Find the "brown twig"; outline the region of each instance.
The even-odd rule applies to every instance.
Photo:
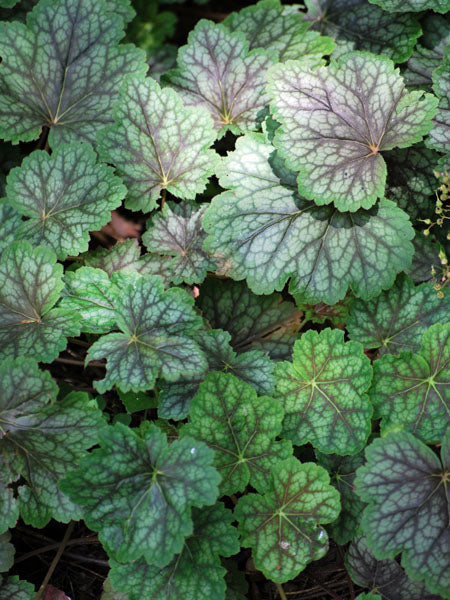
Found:
[[[40,600],[41,596],[45,590],[61,557],[73,531],[75,525],[75,521],[71,521],[68,526],[61,542],[60,542],[58,550],[53,560],[41,585],[34,599],[35,600]]]
[[[22,562],[39,555],[56,549],[60,547],[60,541],[52,544],[38,548],[25,554],[21,556],[15,560],[15,564]],[[70,540],[66,544],[66,546],[74,545],[95,544],[101,544],[97,538],[79,538]]]
[[[105,363],[100,362],[96,361],[92,361],[86,365],[83,361],[72,359],[65,358],[61,357],[57,357],[54,362],[59,362],[59,363],[71,365],[85,367],[99,367],[106,368],[106,367]]]

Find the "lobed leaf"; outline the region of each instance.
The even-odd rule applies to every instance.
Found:
[[[411,11],[416,12],[429,9],[442,13],[448,12],[450,9],[450,5],[449,0],[369,0],[369,1],[379,5],[385,10],[390,11],[407,12]]]

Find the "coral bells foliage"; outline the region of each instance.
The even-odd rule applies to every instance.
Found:
[[[338,544],[346,551],[345,567],[364,597],[398,600],[450,599],[450,294],[448,284],[447,188],[450,165],[450,70],[449,0],[305,0],[305,6],[265,0],[208,21],[192,0],[192,32],[183,31],[181,0],[171,6],[127,0],[0,0],[0,598],[33,599],[38,581],[23,581],[16,575],[11,535],[20,517],[27,527],[45,528],[50,521],[79,522],[96,533],[111,566],[104,597],[131,600],[243,600],[247,593],[246,571],[250,564],[279,589]]]

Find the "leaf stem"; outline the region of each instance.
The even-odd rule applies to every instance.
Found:
[[[282,600],[287,600],[287,597],[281,584],[279,583],[275,583],[276,586],[281,599]]]
[[[54,558],[40,587],[34,599],[35,600],[40,600],[41,596],[45,590],[57,565],[73,531],[75,525],[75,521],[71,521],[68,526]]]

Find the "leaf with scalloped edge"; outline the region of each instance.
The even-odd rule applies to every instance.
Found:
[[[377,418],[381,418],[381,433],[392,430],[403,429],[412,433],[426,443],[438,443],[441,439],[450,423],[450,323],[445,324],[437,323],[423,333],[421,348],[416,355],[405,351],[398,356],[386,355],[374,362],[374,372],[373,381],[369,394]],[[443,316],[449,314],[448,309]]]
[[[16,235],[18,239],[26,239],[35,246],[42,245],[50,247],[62,261],[70,254],[75,255],[88,249],[89,232],[98,230],[109,221],[111,211],[119,206],[126,193],[126,189],[114,174],[112,168],[96,162],[96,156],[90,145],[77,143],[59,145],[51,156],[45,151],[36,151],[24,159],[20,167],[13,169],[8,176],[6,193],[10,204],[27,219],[19,228]]]
[[[246,279],[251,290],[258,294],[267,294],[283,288],[287,280],[291,277],[290,290],[298,302],[335,304],[345,296],[348,286],[357,296],[367,299],[375,296],[392,285],[396,274],[410,265],[414,247],[409,241],[414,235],[414,231],[405,213],[389,201],[384,200],[368,211],[361,210],[355,213],[341,213],[333,207],[318,207],[312,202],[299,198],[288,184],[284,186],[273,170],[273,147],[267,143],[262,135],[253,134],[238,139],[237,150],[228,157],[223,165],[228,174],[220,178],[221,184],[233,189],[214,198],[203,219],[203,226],[209,234],[204,247],[216,257],[222,256],[227,265],[226,274],[236,280]]]
[[[256,568],[261,570],[270,581],[285,582],[293,578],[306,567],[308,563],[325,555],[328,548],[328,537],[325,530],[320,524],[330,523],[337,518],[340,509],[339,494],[329,483],[329,477],[325,469],[312,463],[301,463],[293,457],[279,463],[272,470],[272,487],[263,495],[251,494],[241,497],[235,509],[235,516],[238,520],[242,546],[252,546],[252,554]]]
[[[201,248],[206,235],[202,226],[202,218],[207,205],[197,206],[187,202],[181,204],[166,203],[161,212],[156,213],[147,224],[147,229],[142,237],[142,241],[149,251],[170,257],[167,267],[171,280],[175,285],[184,282],[188,284],[201,283],[204,279],[208,270],[212,271],[216,270],[216,262]]]
[[[433,126],[426,141],[427,146],[434,149],[448,154],[450,145],[450,52],[450,44],[445,48],[443,64],[433,72],[433,90],[439,100],[437,114],[433,122]]]
[[[18,241],[11,244],[2,254],[0,260],[0,360],[5,357],[28,356],[44,362],[51,362],[67,344],[67,336],[78,336],[80,329],[78,315],[66,310],[53,307],[57,301],[63,287],[62,276],[63,266],[56,263],[56,256],[48,247],[38,247],[33,249],[29,243],[24,241]]]
[[[417,12],[430,9],[436,12],[444,13],[450,11],[450,4],[449,0],[368,0],[371,2],[378,5],[385,10],[387,11],[410,12],[408,11]]]
[[[1,225],[0,232],[0,255],[16,238],[16,233],[22,222],[20,216],[15,209],[11,206],[6,198],[2,198],[0,201],[0,221]]]
[[[0,458],[2,474],[9,475],[9,482],[14,482],[20,473],[23,480],[16,491],[19,510],[24,521],[38,527],[44,527],[51,518],[64,522],[81,517],[81,512],[57,486],[58,480],[72,469],[77,467],[84,450],[89,448],[97,442],[97,433],[102,428],[103,420],[96,402],[81,392],[72,392],[64,398],[55,402],[57,387],[48,372],[40,371],[35,361],[21,357],[15,360],[7,359],[0,365],[1,392],[0,397]]]
[[[257,491],[263,492],[271,484],[270,471],[273,466],[292,455],[292,446],[288,440],[275,441],[275,437],[280,434],[283,412],[280,402],[266,396],[258,396],[254,388],[229,373],[209,373],[199,387],[197,394],[193,399],[190,406],[189,423],[182,428],[181,436],[189,435],[206,443],[215,451],[213,464],[221,475],[220,495],[228,495],[244,491],[249,482]]]
[[[432,95],[419,91],[407,92],[402,78],[390,59],[365,52],[350,52],[328,66],[312,69],[303,61],[291,61],[271,67],[268,76],[268,90],[272,100],[271,107],[274,117],[282,124],[275,134],[274,143],[290,169],[299,172],[298,187],[300,193],[320,205],[332,203],[341,211],[355,211],[360,208],[370,208],[385,192],[386,164],[380,153],[398,147],[407,147],[419,141],[430,131],[438,100]]]
[[[350,339],[360,342],[366,349],[379,348],[378,356],[382,356],[387,353],[396,354],[406,350],[417,351],[420,347],[421,337],[428,328],[435,323],[447,321],[450,313],[450,298],[447,294],[441,299],[437,296],[436,291],[431,283],[424,283],[416,287],[408,276],[400,274],[393,287],[371,300],[362,302],[359,298],[354,300],[346,326]]]
[[[17,576],[8,577],[7,579],[0,575],[0,600],[33,600],[36,594],[34,586],[29,582],[22,580]]]
[[[368,547],[364,536],[358,536],[350,545],[345,557],[345,566],[352,579],[359,586],[380,593],[383,600],[439,600],[442,598],[428,592],[423,583],[413,582],[397,562],[393,559],[377,560]]]
[[[258,112],[268,104],[269,98],[265,89],[267,69],[277,60],[274,52],[258,48],[248,52],[249,43],[241,32],[232,32],[222,24],[216,24],[203,18],[190,33],[188,39],[188,44],[180,48],[178,54],[178,68],[171,71],[162,79],[179,91],[185,105],[206,107],[214,121],[219,138],[229,129],[236,134],[256,129]]]
[[[11,537],[11,533],[8,531],[0,535],[0,572],[7,572],[11,568],[14,563],[14,555],[15,551],[14,547],[10,542]]]
[[[330,54],[335,45],[333,40],[329,37],[325,37],[316,32],[308,31],[310,24],[303,21],[303,14],[296,12],[287,12],[279,0],[261,0],[255,4],[244,8],[227,16],[223,23],[231,32],[241,31],[249,42],[249,49],[262,48],[276,51],[280,63],[290,59],[295,59],[305,56],[309,56],[319,64],[322,64],[322,56]]]
[[[414,253],[411,265],[405,272],[415,283],[434,280],[433,269],[435,273],[439,273],[439,271],[442,267],[439,257],[440,245],[424,235],[422,231],[417,231],[414,239],[412,240],[414,248]]]
[[[307,11],[304,20],[311,22],[312,28],[324,35],[328,35],[335,39],[337,46],[333,53],[333,57],[340,56],[352,50],[363,50],[387,56],[396,62],[403,62],[411,55],[416,41],[421,32],[419,23],[413,14],[388,13],[364,0],[305,0]]]
[[[311,441],[314,447],[325,453],[335,453],[341,455],[354,454],[363,448],[368,438],[371,428],[372,407],[366,394],[372,380],[372,370],[369,358],[365,356],[362,345],[356,342],[344,342],[344,331],[327,328],[319,333],[308,329],[294,345],[292,362],[281,362],[276,365],[276,397],[281,403],[285,411],[285,418],[283,424],[283,435],[299,446]]]
[[[393,558],[402,551],[402,566],[413,581],[424,581],[428,590],[441,595],[445,598],[450,598],[450,529],[448,518],[450,508],[448,491],[450,467],[450,428],[442,442],[441,453],[442,463],[433,451],[410,433],[404,432],[391,432],[386,437],[377,439],[366,449],[366,465],[358,469],[355,485],[358,493],[363,500],[369,503],[363,514],[362,529],[367,538],[367,544],[377,559]]]
[[[84,519],[89,528],[99,531],[99,537],[110,555],[120,562],[133,561],[141,557],[160,568],[169,564],[174,556],[182,551],[185,536],[192,534],[193,528],[191,508],[214,504],[218,494],[219,475],[212,466],[213,452],[204,443],[187,437],[168,444],[166,436],[154,425],[147,422],[138,431],[118,423],[101,431],[99,435],[100,447],[84,457],[78,470],[71,472],[60,485],[72,499],[83,506]]]
[[[51,147],[63,141],[71,142],[81,140],[94,143],[96,131],[112,121],[112,107],[118,96],[118,90],[125,77],[131,73],[144,75],[147,69],[144,52],[130,45],[116,45],[123,34],[123,20],[119,15],[108,12],[106,4],[101,0],[76,0],[69,2],[65,0],[41,0],[28,15],[26,25],[17,21],[0,23],[0,54],[3,60],[0,69],[1,92],[0,97],[0,137],[17,143],[21,141],[30,141],[39,137],[42,127],[50,127],[49,139]]]
[[[166,190],[178,197],[191,199],[205,189],[209,176],[213,174],[218,158],[214,150],[209,149],[215,138],[213,123],[206,110],[200,107],[184,106],[180,95],[172,89],[160,87],[156,80],[134,78],[128,80],[121,89],[121,97],[115,107],[114,116],[116,123],[105,128],[98,135],[99,151],[103,160],[114,164],[128,189],[126,205],[129,209],[148,212],[156,208],[161,190]]]
[[[205,318],[213,328],[220,328],[229,332],[231,336],[231,344],[236,352],[241,353],[251,349],[259,349],[268,354],[273,360],[288,359],[292,351],[292,347],[302,323],[302,314],[293,303],[283,300],[282,295],[276,293],[263,296],[252,293],[245,283],[225,279],[207,278],[201,287],[196,303]]]
[[[129,591],[129,600],[141,600],[145,598],[157,598],[163,600],[225,600],[224,569],[221,565],[219,556],[229,556],[239,551],[237,531],[231,524],[234,515],[219,502],[212,506],[192,510],[193,532],[185,541],[181,552],[166,566],[162,569],[141,559],[133,563],[123,564],[111,560],[111,580],[118,590]]]
[[[95,381],[94,385],[99,392],[103,393],[114,385],[124,392],[131,390],[136,391],[144,391],[153,388],[157,376],[172,382],[184,376],[193,376],[203,373],[206,367],[206,359],[191,335],[201,326],[201,318],[195,314],[193,307],[194,300],[183,290],[174,287],[164,291],[161,279],[156,276],[143,276],[123,288],[121,294],[115,303],[116,321],[121,332],[104,335],[90,347],[85,362],[95,359],[108,359],[105,379]]]
[[[213,371],[229,372],[250,385],[260,394],[272,395],[274,388],[274,365],[270,358],[258,350],[249,351],[236,355],[230,344],[230,333],[220,330],[210,330],[202,329],[192,335],[207,360],[207,366],[203,372],[191,378],[186,378],[171,384],[160,382],[158,416],[177,420],[186,418],[189,414],[191,399],[197,394],[199,386],[208,374]]]

